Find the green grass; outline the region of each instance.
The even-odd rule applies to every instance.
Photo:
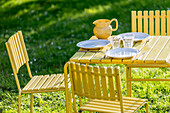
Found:
[[[37,75],[51,73],[62,73],[64,65],[77,50],[76,44],[80,41],[89,39],[93,34],[93,21],[97,19],[104,18],[110,19],[117,18],[119,23],[119,27],[117,31],[112,34],[117,34],[130,31],[130,18],[131,10],[165,10],[169,9],[170,1],[166,0],[120,0],[116,1],[104,0],[86,0],[82,1],[78,0],[47,0],[49,1],[41,0],[1,0],[0,3],[0,112],[17,112],[17,103],[18,95],[15,81],[7,53],[5,47],[5,43],[9,37],[19,30],[22,30],[30,60],[30,67],[33,75]],[[134,82],[132,85],[132,94],[134,97],[147,98],[149,102],[150,113],[161,113],[170,112],[170,82]],[[64,92],[56,92],[52,93],[35,94],[34,103],[34,112],[65,112],[65,105]],[[149,77],[156,78],[170,78],[170,69],[159,68],[161,69],[133,69],[132,73],[134,77],[145,78]],[[25,67],[22,67],[18,75],[19,78],[22,89],[29,80],[29,77]],[[22,95],[22,111],[29,112],[29,95]],[[122,83],[124,97],[126,96],[125,73],[125,66],[121,64]]]

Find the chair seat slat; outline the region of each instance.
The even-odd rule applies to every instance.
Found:
[[[60,89],[65,88],[65,80],[63,78],[63,81],[60,86],[54,86],[54,88],[62,88]],[[68,88],[72,87],[71,86],[71,82],[69,77],[68,79]]]
[[[41,80],[34,89],[37,90],[39,90],[41,87],[46,81],[48,79],[49,75],[47,75],[43,76],[43,78]]]
[[[58,82],[59,77],[60,79],[60,74],[55,75],[57,74],[53,75],[55,76],[49,84],[46,89],[51,89],[54,85],[57,80]]]
[[[34,80],[34,81],[27,90],[33,90],[41,80],[43,76],[41,75],[42,76],[38,76],[36,80]]]
[[[46,89],[51,82],[55,76],[56,75],[50,75],[52,76],[48,77],[48,79],[43,85],[40,89]]]
[[[61,84],[64,80],[64,75],[62,74],[56,74],[59,75],[59,78],[56,80],[54,82],[51,86],[51,88],[59,88]]]
[[[37,78],[39,76],[34,76],[27,84],[23,89],[23,90],[27,90]]]

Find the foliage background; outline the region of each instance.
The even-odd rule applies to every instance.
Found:
[[[22,30],[30,60],[30,65],[33,75],[49,74],[56,73],[62,73],[64,64],[78,49],[75,44],[80,41],[89,39],[93,34],[92,30],[94,26],[92,22],[97,19],[104,18],[110,19],[117,18],[119,22],[119,29],[112,34],[119,34],[125,32],[130,32],[130,16],[132,10],[166,10],[170,9],[170,0],[92,0],[29,0],[1,0],[0,3],[0,112],[17,112],[17,102],[18,96],[17,89],[7,53],[5,47],[5,43],[9,37],[19,30]],[[134,82],[132,88],[134,97],[147,98],[149,101],[150,112],[167,113],[170,111],[170,82]],[[34,112],[65,112],[65,105],[64,92],[36,94],[34,96]],[[149,77],[154,78],[170,78],[170,69],[158,68],[160,69],[133,69],[132,74],[136,77],[145,78]],[[19,75],[20,84],[22,89],[29,80],[29,78],[25,67],[21,68]],[[29,112],[29,95],[22,95],[22,112]],[[125,72],[125,65],[120,65],[121,67],[123,93],[126,97]],[[144,112],[143,108],[140,112]]]

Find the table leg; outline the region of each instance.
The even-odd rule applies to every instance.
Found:
[[[126,67],[126,77],[127,91],[127,96],[130,97],[131,97],[131,81],[128,79],[131,79],[131,67]]]

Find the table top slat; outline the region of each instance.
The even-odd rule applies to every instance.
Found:
[[[80,62],[84,62],[82,63],[86,62],[89,63],[91,58],[96,54],[92,52],[87,52],[80,58]]]
[[[145,60],[146,63],[154,63],[155,61],[154,60],[160,52],[164,46],[164,45],[167,41],[169,38],[167,37],[163,37],[159,39],[159,40],[155,45],[148,55]]]
[[[105,56],[105,52],[111,48],[111,44],[108,45],[102,48],[96,53],[95,54],[91,59],[91,62],[100,62],[102,58],[106,57]]]
[[[156,62],[158,63],[163,62],[167,62],[165,61],[170,62],[169,60],[170,56],[169,57],[170,53],[170,52],[167,52],[169,50],[170,51],[170,39],[169,39],[165,46],[158,57],[157,56]],[[169,38],[170,38],[170,37],[169,36]]]
[[[140,55],[138,57],[136,57],[136,59],[134,59],[134,61],[135,63],[142,63],[143,65],[144,61],[143,60],[147,56],[147,52],[149,52],[150,49],[153,47],[156,42],[158,41],[159,38],[158,37],[155,37],[150,40],[149,42],[147,42],[147,44],[142,48],[140,53],[142,55],[143,54],[143,56],[140,56]],[[141,58],[140,58],[141,57]],[[139,58],[140,58],[140,59]]]

